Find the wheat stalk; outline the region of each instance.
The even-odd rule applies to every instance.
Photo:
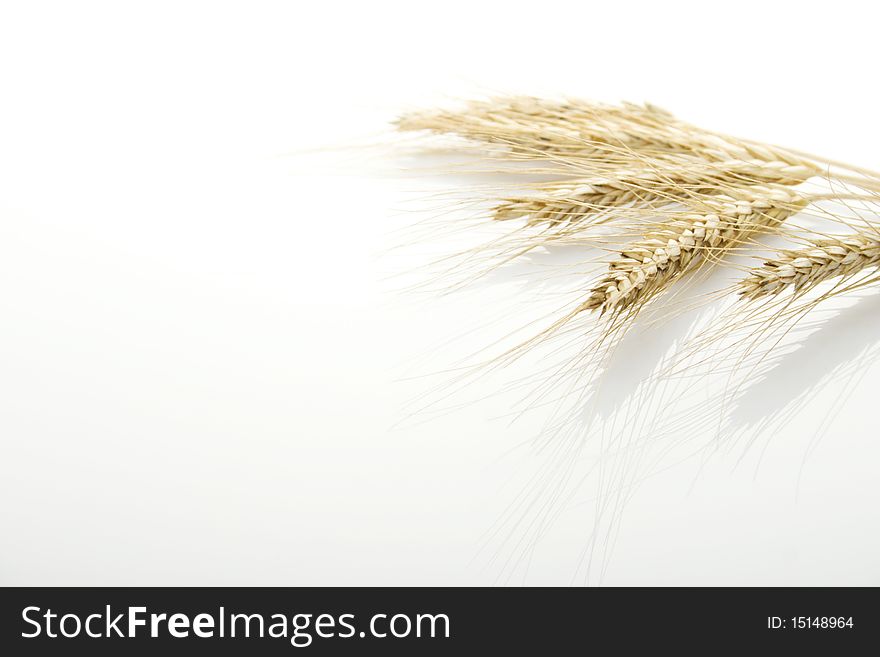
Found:
[[[571,235],[589,226],[632,216],[645,235],[620,252],[568,319],[586,310],[635,312],[679,277],[705,265],[712,264],[760,232],[776,230],[790,216],[818,199],[791,188],[816,176],[826,176],[836,190],[823,198],[840,199],[852,197],[851,186],[876,195],[880,190],[880,174],[826,159],[699,129],[654,106],[627,104],[613,106],[574,100],[557,101],[517,96],[471,102],[461,110],[440,110],[408,114],[398,121],[398,128],[456,135],[484,144],[498,146],[502,157],[547,161],[560,179],[535,186],[532,192],[501,197],[491,214],[495,220],[525,219],[527,226],[553,229],[553,233],[526,234],[505,261],[551,241]],[[762,284],[767,288],[780,284],[778,272]],[[749,287],[744,296],[761,294]]]
[[[778,258],[768,260],[760,267],[753,269],[748,277],[739,284],[739,292],[742,298],[752,300],[778,294],[787,288],[799,293],[812,288],[824,281],[840,277],[849,277],[871,267],[880,266],[880,239],[866,233],[857,232],[851,235],[835,238],[811,240],[808,248],[781,251]]]

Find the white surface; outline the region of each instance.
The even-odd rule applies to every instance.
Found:
[[[877,9],[867,3],[738,3],[723,10],[700,3],[405,3],[29,2],[3,5],[0,27],[0,584],[386,584],[571,583],[593,518],[588,496],[575,498],[540,542],[532,560],[512,577],[479,546],[541,459],[530,443],[542,426],[539,412],[512,423],[500,418],[520,395],[504,393],[441,417],[397,425],[423,380],[400,382],[399,377],[446,368],[459,351],[432,350],[481,318],[510,311],[512,287],[489,286],[431,303],[396,293],[385,277],[395,267],[385,258],[401,195],[395,176],[376,175],[377,153],[333,151],[310,158],[294,152],[376,136],[399,111],[491,91],[565,94],[607,101],[649,100],[701,125],[880,168],[875,76]],[[801,415],[774,436],[760,466],[735,468],[736,455],[717,455],[694,483],[695,469],[673,469],[643,484],[628,506],[604,584],[880,584],[875,366],[801,469],[812,429],[833,404],[843,382],[822,387]],[[871,345],[877,316],[818,341],[829,368],[851,356],[852,330]],[[774,385],[813,387],[822,369],[803,380],[796,365]],[[475,383],[474,398],[497,391],[504,374]]]

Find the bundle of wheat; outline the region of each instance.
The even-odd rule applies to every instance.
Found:
[[[579,301],[566,320],[591,309],[616,317],[633,315],[685,275],[722,260],[724,256],[749,244],[759,235],[778,232],[785,221],[818,201],[856,199],[877,203],[880,175],[862,168],[697,128],[654,106],[629,104],[614,106],[574,100],[553,101],[528,97],[511,97],[472,102],[460,110],[419,112],[400,118],[398,128],[454,135],[485,146],[488,157],[543,162],[545,173],[554,173],[558,179],[533,185],[530,192],[500,196],[492,211],[492,219],[507,221],[518,219],[537,232],[528,237],[518,230],[516,256],[549,242],[576,236],[581,244],[592,227],[626,220],[641,236],[616,251],[605,273],[588,285],[587,299]],[[751,273],[740,289],[742,299],[755,300],[790,286],[802,291],[821,279],[841,275],[876,264],[876,239],[856,233],[851,237],[819,241],[804,252],[790,251]],[[811,178],[823,178],[831,182],[831,194],[811,194],[801,188]]]
[[[584,263],[594,264],[596,250],[603,254],[604,271],[575,272],[577,289],[569,307],[554,310],[544,329],[474,368],[474,372],[508,364],[553,336],[563,338],[546,351],[559,360],[539,372],[540,384],[524,403],[543,405],[552,401],[554,417],[545,425],[559,456],[548,465],[549,492],[536,504],[536,533],[548,523],[554,505],[568,494],[570,470],[590,436],[599,438],[596,531],[613,536],[621,509],[639,477],[640,460],[656,446],[658,463],[679,441],[708,432],[715,437],[743,437],[746,450],[761,432],[787,416],[784,406],[760,421],[745,423],[727,411],[742,399],[741,392],[774,362],[767,358],[791,328],[825,299],[880,282],[880,230],[869,217],[880,211],[880,174],[851,165],[699,129],[649,104],[612,106],[571,100],[557,101],[518,97],[472,102],[460,110],[420,112],[400,118],[397,127],[466,139],[469,154],[477,148],[493,169],[511,174],[518,190],[493,193],[487,218],[494,229],[512,232],[471,252],[468,264],[499,254],[501,265],[540,247],[564,243],[584,251]],[[746,255],[766,237],[791,239],[796,245],[748,270],[745,277],[690,300],[670,291],[687,278],[696,283],[726,260],[732,273],[744,269],[731,255]],[[632,358],[626,339],[642,340],[650,331],[627,332],[648,305],[660,311],[644,317],[643,328],[654,329],[671,315],[678,315],[676,343],[664,342],[662,329],[655,350]],[[718,298],[730,300],[691,323],[692,307]],[[522,497],[532,509],[532,498],[545,493],[538,486],[526,488]],[[820,219],[848,229],[819,230],[809,224]],[[532,182],[522,174],[542,173],[542,182]],[[699,387],[696,404],[689,391]]]

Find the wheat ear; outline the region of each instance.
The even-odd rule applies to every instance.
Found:
[[[645,302],[676,279],[699,266],[703,262],[717,260],[758,232],[773,229],[806,205],[806,201],[794,191],[784,187],[754,187],[745,198],[719,197],[705,202],[706,210],[699,212],[686,212],[670,218],[668,222],[621,252],[619,257],[610,263],[608,273],[592,289],[589,297],[581,306],[581,310],[619,311]]]
[[[808,248],[781,251],[779,257],[767,261],[760,267],[753,269],[748,277],[740,283],[739,292],[742,298],[752,300],[780,293],[789,287],[797,292],[806,291],[827,280],[854,275],[869,268],[880,266],[880,240],[876,237],[862,232],[836,238],[811,240]]]
[[[415,112],[402,116],[395,124],[403,131],[424,130],[440,134],[455,134],[472,140],[505,146],[512,155],[530,158],[554,155],[566,158],[579,157],[608,159],[613,157],[613,150],[620,148],[645,150],[652,149],[666,152],[678,150],[676,146],[663,142],[655,131],[648,130],[647,126],[666,122],[671,118],[669,114],[652,106],[626,103],[620,106],[589,103],[559,103],[531,97],[511,97],[469,102],[462,110],[439,110]]]
[[[568,166],[580,161],[588,161],[600,167],[645,158],[691,157],[704,162],[721,162],[731,160],[781,161],[791,166],[805,167],[815,176],[828,168],[816,159],[773,146],[741,140],[703,130],[679,120],[669,113],[654,106],[627,103],[617,106],[574,100],[556,101],[516,96],[471,102],[461,110],[439,110],[406,114],[396,122],[400,130],[425,130],[441,134],[455,134],[476,141],[504,146],[509,153],[519,158],[555,159]]]
[[[594,215],[608,216],[608,212],[614,209],[655,207],[669,203],[686,201],[700,196],[721,193],[726,189],[764,183],[796,185],[812,176],[811,170],[801,165],[791,165],[782,161],[765,162],[732,160],[713,165],[692,163],[645,169],[623,168],[610,175],[548,183],[537,187],[533,193],[503,198],[493,211],[493,219],[506,220],[527,217],[530,225],[544,224],[549,226],[576,225]]]

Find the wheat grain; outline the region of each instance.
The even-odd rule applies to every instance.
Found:
[[[778,258],[768,260],[760,267],[753,269],[748,277],[740,283],[739,292],[742,298],[752,300],[780,293],[789,288],[801,293],[821,283],[834,278],[851,276],[871,267],[880,266],[880,238],[863,233],[855,233],[837,238],[811,240],[808,248],[782,251]]]

